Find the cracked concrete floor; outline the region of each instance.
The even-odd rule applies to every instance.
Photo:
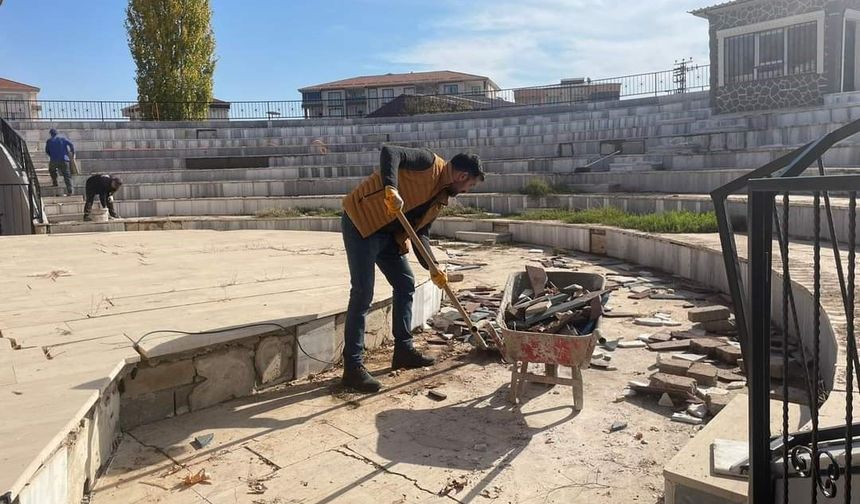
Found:
[[[477,353],[462,343],[447,347],[427,346],[439,354],[440,362],[431,368],[389,375],[390,350],[383,348],[368,356],[368,367],[379,374],[385,387],[381,393],[367,396],[348,393],[338,385],[339,371],[335,370],[260,394],[140,427],[125,434],[118,451],[92,495],[92,503],[219,503],[264,504],[352,502],[407,503],[417,502],[588,503],[662,502],[662,468],[699,428],[669,421],[672,410],[658,406],[654,397],[637,397],[614,402],[630,379],[643,379],[655,362],[655,354],[643,349],[617,349],[612,361],[618,371],[584,370],[585,409],[574,413],[570,388],[527,384],[524,404],[514,408],[506,401],[510,372],[497,356]],[[502,289],[508,274],[553,252],[535,253],[524,247],[480,247],[444,242],[452,258],[489,263],[479,270],[468,271],[460,289],[475,285],[492,285]],[[613,293],[609,304],[618,311],[668,312],[688,327],[682,301],[628,299],[626,288]],[[671,283],[672,277],[625,264],[600,265],[601,258],[572,253],[581,271],[658,276]],[[605,318],[604,335],[630,339],[654,329],[633,325],[631,318]],[[205,469],[210,481],[185,488],[181,479]],[[189,444],[196,436],[213,433],[213,442],[199,451]],[[629,423],[627,429],[610,434],[606,430],[617,419]],[[444,392],[448,398],[438,402],[426,396],[430,387]]]

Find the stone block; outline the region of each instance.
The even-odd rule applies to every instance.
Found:
[[[253,392],[256,378],[255,370],[251,351],[243,347],[234,347],[216,351],[194,359],[194,363],[197,375],[205,381],[196,385],[188,398],[190,409],[194,411],[234,398],[248,395]]]
[[[693,322],[706,322],[711,321],[726,320],[730,318],[731,312],[727,307],[715,305],[716,306],[708,306],[692,308],[687,311],[688,319]]]
[[[712,416],[717,415],[720,411],[726,407],[729,402],[734,397],[728,394],[720,395],[713,394],[715,395],[709,395],[706,399],[706,404],[708,408],[708,413]]]
[[[720,340],[712,338],[698,338],[700,339],[690,340],[690,351],[696,353],[704,355],[713,356],[715,353],[717,348],[728,345],[726,343]]]
[[[296,363],[295,378],[301,378],[322,371],[332,366],[326,362],[334,362],[341,357],[339,353],[342,346],[343,337],[341,333],[339,338],[335,326],[335,317],[331,316],[300,325],[297,329],[297,341],[302,347],[297,349],[295,363]]]
[[[375,349],[382,345],[386,339],[393,340],[391,321],[391,305],[389,304],[371,310],[366,318],[365,327],[365,349]],[[342,342],[343,334],[342,328],[337,333],[338,340]],[[414,296],[414,302],[418,301],[417,296]]]
[[[686,376],[692,365],[693,362],[676,359],[661,359],[658,365],[659,372],[680,376]]]
[[[737,365],[742,356],[741,349],[733,345],[724,345],[726,346],[717,347],[715,350],[714,356],[721,361],[728,364]]]
[[[121,404],[122,413],[121,420],[121,426],[123,430],[129,430],[135,427],[173,416],[175,412],[174,391],[171,389],[139,394],[132,397],[122,397]]]
[[[660,372],[657,372],[650,377],[650,386],[658,390],[672,394],[688,394],[694,396],[697,389],[696,381],[692,378],[672,375]]]
[[[698,385],[708,387],[717,385],[717,376],[718,370],[713,365],[701,362],[697,362],[692,364],[687,374],[691,378],[695,379]]]
[[[261,339],[256,348],[254,359],[257,378],[261,384],[268,385],[292,379],[294,369],[293,356],[293,338],[282,336],[269,336]]]
[[[174,362],[164,362],[152,365],[142,363],[123,380],[124,389],[123,395],[129,397],[176,387],[180,385],[193,383],[195,374],[194,365],[191,359]]]
[[[702,322],[696,325],[694,328],[698,328],[711,333],[731,335],[735,334],[737,330],[734,320],[714,320],[712,321]]]
[[[511,233],[476,232],[470,231],[458,231],[455,235],[456,239],[463,241],[488,244],[509,243],[512,241],[512,237]]]

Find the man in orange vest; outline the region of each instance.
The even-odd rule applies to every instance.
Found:
[[[472,154],[458,154],[448,162],[429,150],[390,146],[383,146],[380,157],[380,170],[369,176],[343,199],[342,231],[351,279],[350,297],[344,328],[344,385],[362,392],[377,392],[381,385],[363,366],[362,357],[366,316],[372,302],[376,264],[393,288],[392,326],[395,342],[392,369],[425,367],[434,364],[434,359],[421,354],[413,345],[411,333],[412,304],[416,281],[405,255],[409,250],[408,236],[396,218],[397,212],[402,210],[426,247],[430,251],[428,235],[430,226],[450,197],[470,190],[485,177],[479,157]],[[431,279],[440,289],[447,284],[447,275],[442,271]],[[418,254],[419,262],[427,269],[422,257]]]

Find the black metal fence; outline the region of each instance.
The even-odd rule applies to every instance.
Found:
[[[742,343],[749,390],[749,504],[784,502],[852,501],[853,446],[856,427],[853,421],[853,398],[855,383],[860,383],[860,367],[855,338],[855,278],[857,238],[856,204],[860,175],[827,176],[822,157],[835,144],[860,131],[860,121],[852,122],[712,192],[718,219],[726,269]],[[747,189],[749,266],[748,289],[744,290],[734,234],[725,206],[728,194]],[[791,209],[797,205],[809,206],[811,196],[814,236],[812,243],[789,243]],[[822,317],[822,299],[840,299],[839,310],[844,312],[845,327],[838,326],[838,336],[845,335],[843,362],[824,359],[835,350],[826,346],[842,345],[834,339],[829,323],[841,317]],[[820,429],[820,408],[825,401],[844,400],[844,425]],[[802,403],[809,411],[810,425],[801,431],[791,424],[789,402]],[[847,197],[848,229],[834,224],[832,193]],[[807,311],[800,311],[794,283],[811,272],[811,279],[803,278],[812,294]],[[781,399],[781,426],[778,435],[772,436],[770,399],[774,397]],[[781,377],[771,377],[775,348],[781,351]],[[817,176],[800,176],[811,166],[817,167]],[[845,379],[844,398],[835,384]],[[775,270],[781,277],[778,284],[771,282]],[[791,259],[802,249],[803,262]],[[812,271],[806,266],[811,247]],[[774,321],[780,330],[772,338]],[[842,249],[847,246],[847,262]],[[801,390],[793,395],[790,389]]]
[[[202,108],[200,103],[105,101],[0,100],[0,116],[9,120],[45,120],[109,121],[194,119],[231,120],[288,119],[379,116],[379,110],[399,98],[394,96],[377,96],[349,94],[336,99],[323,98],[322,92],[302,100],[237,101],[231,102],[215,101]],[[614,100],[684,93],[709,89],[710,79],[709,65],[695,65],[688,61],[681,61],[668,70],[593,80],[567,81],[557,85],[455,93],[408,95],[413,104],[417,98],[427,102],[405,111],[397,110],[391,115],[407,115],[411,113],[423,113],[495,109],[505,107],[528,106]]]
[[[21,187],[26,186],[27,198],[30,209],[31,232],[35,232],[34,222],[44,222],[41,190],[37,174],[28,150],[27,144],[22,138],[9,124],[6,120],[0,117],[0,141],[6,148],[17,164],[24,171]],[[7,184],[7,189],[11,188],[11,184]]]

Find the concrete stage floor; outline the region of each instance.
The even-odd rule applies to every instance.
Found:
[[[0,420],[0,493],[19,488],[74,427],[111,380],[126,364],[138,361],[142,354],[156,356],[207,343],[198,339],[168,335],[154,335],[141,342],[140,353],[132,346],[144,333],[155,329],[206,330],[262,321],[277,321],[287,324],[345,311],[350,283],[341,238],[338,233],[279,231],[167,231],[4,237],[0,242],[0,382],[3,411]],[[390,289],[380,276],[375,296],[376,301],[390,297]]]
[[[233,400],[206,409],[136,427],[126,432],[114,459],[94,490],[91,503],[242,504],[330,503],[485,503],[564,504],[573,502],[655,504],[662,502],[663,468],[698,431],[698,427],[670,421],[673,408],[659,407],[655,397],[641,396],[617,400],[629,380],[644,380],[657,356],[643,348],[618,349],[611,360],[617,371],[583,370],[586,403],[581,413],[574,412],[571,387],[527,384],[523,405],[514,408],[506,399],[511,369],[496,355],[473,351],[467,344],[456,343],[427,345],[425,350],[439,354],[440,362],[430,368],[390,373],[390,346],[370,353],[368,365],[385,386],[378,395],[351,394],[339,385],[340,371],[336,369],[250,397]],[[462,291],[481,284],[502,288],[510,273],[554,254],[548,246],[539,254],[530,246],[485,246],[442,241],[450,256],[467,263],[487,263],[481,269],[465,271],[465,281],[454,285]],[[627,288],[613,293],[609,303],[617,312],[667,312],[689,329],[684,300],[629,300]],[[635,265],[598,265],[607,258],[568,252],[578,271],[656,276],[670,285],[678,279]],[[629,340],[654,329],[635,325],[630,317],[604,319],[604,334]],[[182,479],[203,469],[210,475],[210,482],[187,488]],[[199,450],[190,443],[196,436],[214,435],[211,443]],[[628,423],[627,429],[609,434],[609,426],[620,419]],[[426,395],[433,388],[448,396],[439,402]],[[695,304],[720,303],[718,295]],[[424,334],[415,337],[423,346]],[[559,370],[569,377],[569,368]]]

